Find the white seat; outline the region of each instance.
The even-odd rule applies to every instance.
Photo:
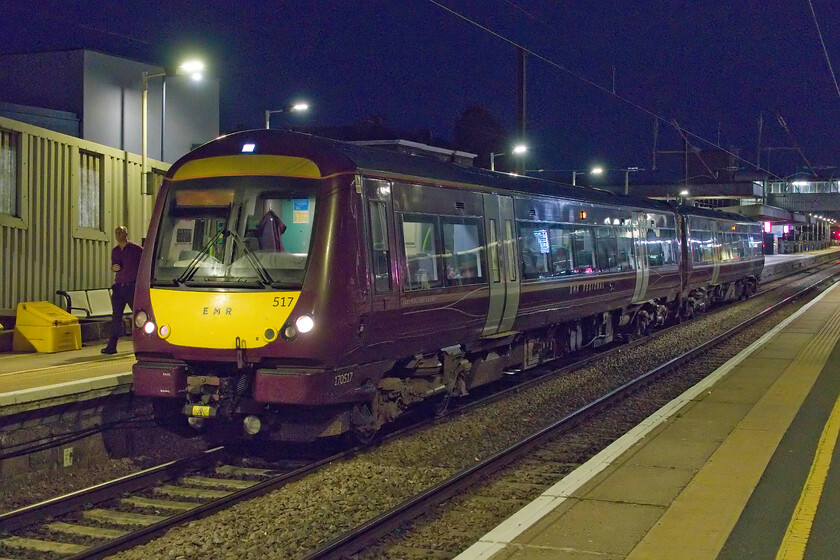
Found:
[[[69,306],[68,312],[77,317],[84,318],[89,316],[90,312],[90,305],[87,296],[87,292],[83,290],[77,291],[67,291],[66,293],[69,298],[68,306]]]
[[[108,289],[97,289],[93,290],[89,290],[87,294],[90,307],[91,317],[112,315],[112,310],[110,292]]]

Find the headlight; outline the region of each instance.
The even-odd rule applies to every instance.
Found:
[[[143,328],[144,324],[148,321],[148,316],[146,312],[142,310],[138,310],[135,314],[134,318],[134,322],[135,326],[139,329]]]
[[[306,315],[302,315],[296,319],[295,324],[298,332],[304,334],[310,332],[314,327],[314,321],[311,316]]]
[[[170,332],[170,327],[167,325],[163,325],[159,327],[158,332],[159,336],[163,339],[165,339],[169,336]]]
[[[143,331],[148,335],[149,335],[153,334],[156,330],[156,325],[151,321],[147,321],[143,326]]]

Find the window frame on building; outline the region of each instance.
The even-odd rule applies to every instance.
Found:
[[[28,190],[23,171],[23,134],[17,131],[0,128],[0,196],[3,196],[4,186],[10,186],[11,198],[11,204],[4,208],[0,207],[0,226],[22,229],[27,229]],[[5,165],[4,160],[12,162],[12,169],[8,173],[4,171]],[[11,151],[10,158],[6,160],[6,150]]]
[[[106,241],[110,239],[105,230],[106,216],[106,206],[105,171],[106,159],[103,154],[79,148],[73,151],[77,154],[74,159],[76,163],[73,168],[73,217],[73,237],[101,241]],[[90,197],[94,192],[97,196],[95,208],[87,210],[83,207],[91,202]],[[85,164],[90,162],[99,162],[93,169]],[[92,213],[96,216],[95,222],[89,219]],[[92,177],[94,185],[89,185]]]

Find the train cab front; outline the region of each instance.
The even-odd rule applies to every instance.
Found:
[[[261,368],[278,363],[305,364],[311,349],[305,338],[315,327],[312,297],[307,299],[303,289],[313,238],[318,187],[317,168],[307,173],[304,164],[277,155],[265,161],[217,158],[187,162],[164,184],[144,256],[136,293],[133,336],[137,361],[134,367],[134,393],[154,398],[158,409],[174,411],[196,428],[214,420],[235,419],[249,432],[259,432],[261,406],[254,397]],[[296,177],[273,175],[285,165],[298,165]]]

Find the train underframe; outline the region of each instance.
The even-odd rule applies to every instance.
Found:
[[[352,403],[312,406],[259,402],[253,398],[255,388],[267,371],[234,364],[207,375],[189,375],[186,379],[186,403],[180,400],[181,425],[185,414],[193,428],[223,431],[232,437],[243,436],[279,441],[307,441],[349,433],[366,442],[384,425],[390,423],[420,403],[427,403],[435,414],[445,410],[451,399],[466,396],[473,389],[561,358],[585,348],[596,348],[618,341],[641,337],[666,324],[690,319],[713,305],[749,297],[757,290],[757,280],[749,278],[733,282],[690,290],[671,299],[653,300],[564,323],[551,325],[526,332],[510,332],[442,349],[437,352],[410,356],[377,367],[384,368],[372,377],[379,382],[367,381],[355,390],[356,399]],[[318,371],[311,374],[338,378],[343,374],[333,371]],[[192,371],[205,370],[197,365]]]

